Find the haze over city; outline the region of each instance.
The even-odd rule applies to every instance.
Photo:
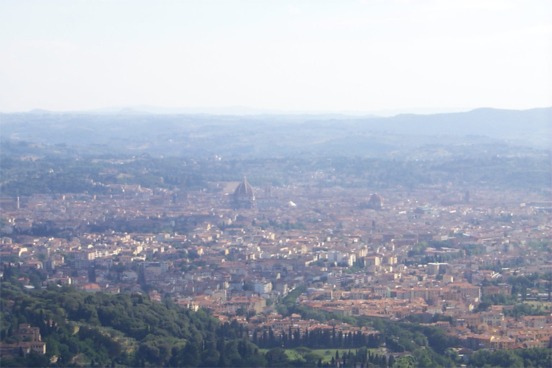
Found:
[[[552,1],[486,0],[247,1],[243,0],[98,0],[0,1],[0,367],[295,367],[299,368],[552,367]]]
[[[441,1],[374,0],[350,1],[139,1],[20,1],[5,0],[0,3],[0,112],[39,110],[68,111],[114,108],[159,108],[163,111],[196,112],[323,112],[391,114],[402,112],[437,112],[464,111],[480,107],[523,109],[552,105],[552,5],[550,1],[491,0]]]

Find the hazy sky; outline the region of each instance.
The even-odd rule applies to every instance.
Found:
[[[23,111],[37,108],[53,110],[74,110],[121,106],[199,107],[204,108],[237,106],[286,111],[421,111],[464,110],[481,106],[520,109],[552,105],[552,1],[514,0],[441,0],[289,1],[197,0],[193,1],[89,0],[46,1],[0,0],[0,112]]]

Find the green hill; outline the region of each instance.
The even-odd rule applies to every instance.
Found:
[[[0,366],[45,366],[55,362],[55,366],[171,366],[185,367],[204,366],[265,366],[265,359],[255,345],[246,340],[247,332],[237,324],[222,325],[215,319],[202,311],[194,312],[175,305],[168,299],[163,304],[150,300],[147,296],[138,294],[125,294],[113,295],[102,293],[87,293],[68,288],[54,287],[42,290],[25,290],[10,282],[2,282],[0,306],[1,320],[0,334],[3,342],[9,343],[19,324],[26,323],[39,328],[43,339],[47,345],[47,355],[30,354],[24,357],[2,356]]]

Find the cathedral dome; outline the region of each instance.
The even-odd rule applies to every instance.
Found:
[[[247,180],[245,176],[243,181],[238,185],[233,194],[233,204],[235,208],[249,208],[253,207],[255,199],[254,192],[252,187]]]
[[[383,205],[383,200],[380,195],[376,194],[372,194],[368,202],[367,207],[372,209],[376,209],[377,210],[382,209]]]

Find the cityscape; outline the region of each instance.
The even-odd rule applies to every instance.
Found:
[[[462,364],[477,350],[549,349],[552,341],[551,187],[544,185],[550,173],[545,151],[483,145],[494,158],[471,164],[470,153],[431,159],[435,166],[416,173],[411,159],[358,158],[325,157],[310,163],[291,157],[226,160],[220,156],[194,160],[157,159],[147,155],[77,156],[67,147],[59,146],[53,153],[47,145],[5,144],[7,155],[20,164],[7,163],[2,208],[2,279],[17,281],[26,291],[67,287],[89,294],[140,294],[159,304],[170,301],[180,308],[196,312],[204,310],[221,323],[236,324],[247,330],[246,338],[262,349],[307,347],[370,347],[374,353],[385,357],[385,364],[410,356],[413,352],[388,338],[374,320],[436,327],[455,342],[446,350],[456,358],[447,363]],[[178,169],[193,164],[201,177],[178,181]],[[27,346],[27,340],[1,344],[5,355]],[[506,174],[496,182],[485,182],[485,174],[497,168]],[[309,341],[316,334],[331,334],[333,341],[325,344]],[[43,340],[25,349],[47,354],[49,348]],[[525,159],[528,172],[516,174],[519,165],[512,167],[512,160]],[[346,364],[319,357],[316,365]],[[461,152],[472,152],[482,148],[474,143]],[[3,311],[9,311],[10,303],[3,299]],[[363,336],[362,343],[352,341],[352,336]],[[51,364],[61,356],[49,353]],[[81,177],[70,180],[75,169]],[[446,176],[437,173],[448,165]],[[473,179],[470,169],[482,174]],[[90,185],[81,190],[80,179]],[[50,182],[39,175],[55,176]],[[503,157],[492,152],[512,152]]]
[[[209,0],[163,1],[141,0],[1,0],[0,5],[0,367],[225,368],[490,368],[552,368],[552,82],[552,0],[353,0],[331,1],[287,0]]]

